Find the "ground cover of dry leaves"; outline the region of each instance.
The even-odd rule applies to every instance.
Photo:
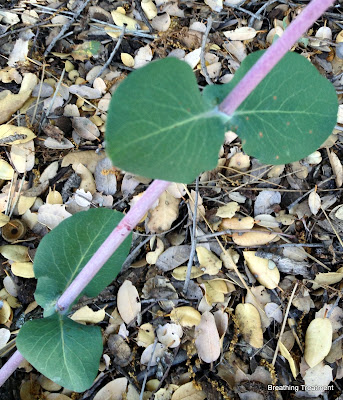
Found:
[[[197,182],[187,186],[173,183],[135,231],[131,251],[118,278],[96,299],[81,299],[70,317],[81,323],[97,324],[103,329],[104,349],[98,376],[92,388],[81,394],[73,393],[50,381],[25,362],[0,389],[0,399],[131,399],[182,400],[223,399],[340,398],[343,386],[342,334],[343,330],[342,290],[343,216],[342,193],[343,179],[342,154],[343,108],[342,104],[334,132],[321,148],[300,162],[277,166],[264,165],[242,153],[240,143],[233,132],[227,132],[216,170],[203,173]],[[63,220],[75,213],[94,207],[106,207],[126,212],[146,188],[150,181],[113,168],[105,153],[104,133],[107,110],[112,93],[129,72],[157,59],[172,55],[189,62],[202,89],[207,84],[228,82],[248,53],[268,47],[308,2],[304,0],[232,1],[109,1],[0,0],[0,179],[1,269],[0,350],[1,364],[6,361],[15,347],[15,338],[24,321],[42,316],[34,300],[35,281],[32,263],[40,239]],[[334,84],[341,104],[343,89],[343,15],[339,0],[293,48],[307,59]],[[187,264],[192,267],[190,282],[186,278]],[[270,389],[269,385],[278,385],[280,390]],[[228,251],[237,265],[231,264]]]

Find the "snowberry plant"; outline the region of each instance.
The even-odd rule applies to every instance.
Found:
[[[80,392],[91,386],[97,373],[102,350],[102,335],[99,327],[77,324],[66,314],[81,295],[95,296],[116,277],[130,248],[130,232],[171,182],[191,183],[201,172],[216,168],[218,154],[226,130],[231,129],[239,135],[245,152],[265,163],[282,164],[301,159],[317,149],[331,133],[336,122],[338,103],[334,88],[303,56],[287,51],[329,6],[333,4],[334,0],[313,0],[309,4],[267,51],[256,52],[246,58],[229,84],[208,86],[200,93],[193,71],[185,62],[172,58],[155,61],[129,75],[114,93],[108,114],[106,136],[108,154],[114,165],[127,171],[155,179],[140,200],[124,218],[120,212],[104,209],[94,209],[76,214],[60,224],[41,241],[34,259],[35,275],[38,281],[35,298],[44,311],[44,318],[26,322],[20,330],[17,339],[17,350],[0,371],[0,385],[4,382],[25,357],[38,371],[65,387]]]

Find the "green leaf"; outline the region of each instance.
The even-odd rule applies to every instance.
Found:
[[[68,389],[78,392],[82,392],[88,389],[93,383],[98,371],[99,363],[103,348],[101,331],[99,327],[82,325],[77,323],[65,316],[59,314],[55,314],[46,318],[29,321],[24,324],[20,330],[16,340],[16,344],[18,349],[25,359],[35,368],[44,375],[53,381]]]
[[[334,88],[326,78],[322,77],[313,65],[303,57],[295,53],[289,52],[276,66],[240,106],[233,115],[230,124],[242,140],[243,148],[246,153],[257,158],[261,162],[269,164],[283,164],[299,160],[318,149],[331,133],[336,123],[338,105],[337,96]],[[222,86],[207,86],[203,92],[204,98],[208,105],[213,107],[220,103],[264,52],[260,51],[250,55],[246,58],[230,83]]]
[[[224,127],[219,116],[205,105],[198,89],[197,84],[193,71],[185,62],[172,58],[155,61],[131,73],[119,86],[113,95],[108,113],[106,133],[106,149],[114,165],[132,173],[156,179],[187,183],[193,181],[201,172],[215,168],[217,163],[219,149],[224,139]]]
[[[57,300],[104,241],[124,216],[119,212],[107,209],[91,209],[84,212],[80,212],[65,220],[61,223],[42,239],[35,254],[34,265],[35,276],[38,280],[35,296],[36,302],[45,309],[45,317],[54,312],[54,307]],[[115,279],[130,249],[131,234],[110,258],[87,286],[81,294],[90,297],[95,297],[109,284]]]
[[[74,49],[71,54],[74,59],[75,60],[77,60],[84,61],[99,53],[100,48],[101,44],[99,41],[85,41],[84,43],[75,46]]]

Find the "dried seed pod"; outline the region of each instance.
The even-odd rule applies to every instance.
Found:
[[[2,227],[2,236],[6,241],[11,243],[23,238],[25,236],[26,230],[26,225],[23,221],[19,220],[12,220]]]

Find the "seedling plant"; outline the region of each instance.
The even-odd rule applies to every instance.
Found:
[[[26,322],[20,330],[17,339],[17,350],[0,371],[0,385],[4,382],[25,358],[41,373],[63,386],[77,392],[83,392],[91,386],[96,376],[103,348],[100,327],[77,324],[66,315],[81,296],[95,297],[115,279],[130,249],[131,231],[171,182],[191,183],[201,172],[216,168],[219,149],[223,142],[225,130],[234,130],[241,139],[244,152],[268,164],[283,164],[299,160],[316,150],[330,135],[336,123],[338,103],[334,88],[302,55],[287,51],[329,6],[333,4],[334,0],[313,0],[267,51],[259,51],[247,56],[229,84],[208,86],[200,93],[193,71],[185,62],[172,58],[155,61],[132,73],[122,82],[113,95],[108,115],[106,132],[107,152],[115,166],[135,174],[155,179],[140,200],[125,217],[119,212],[106,209],[94,209],[76,214],[64,221],[43,238],[35,254],[34,269],[38,283],[34,298],[44,310],[44,318]]]

